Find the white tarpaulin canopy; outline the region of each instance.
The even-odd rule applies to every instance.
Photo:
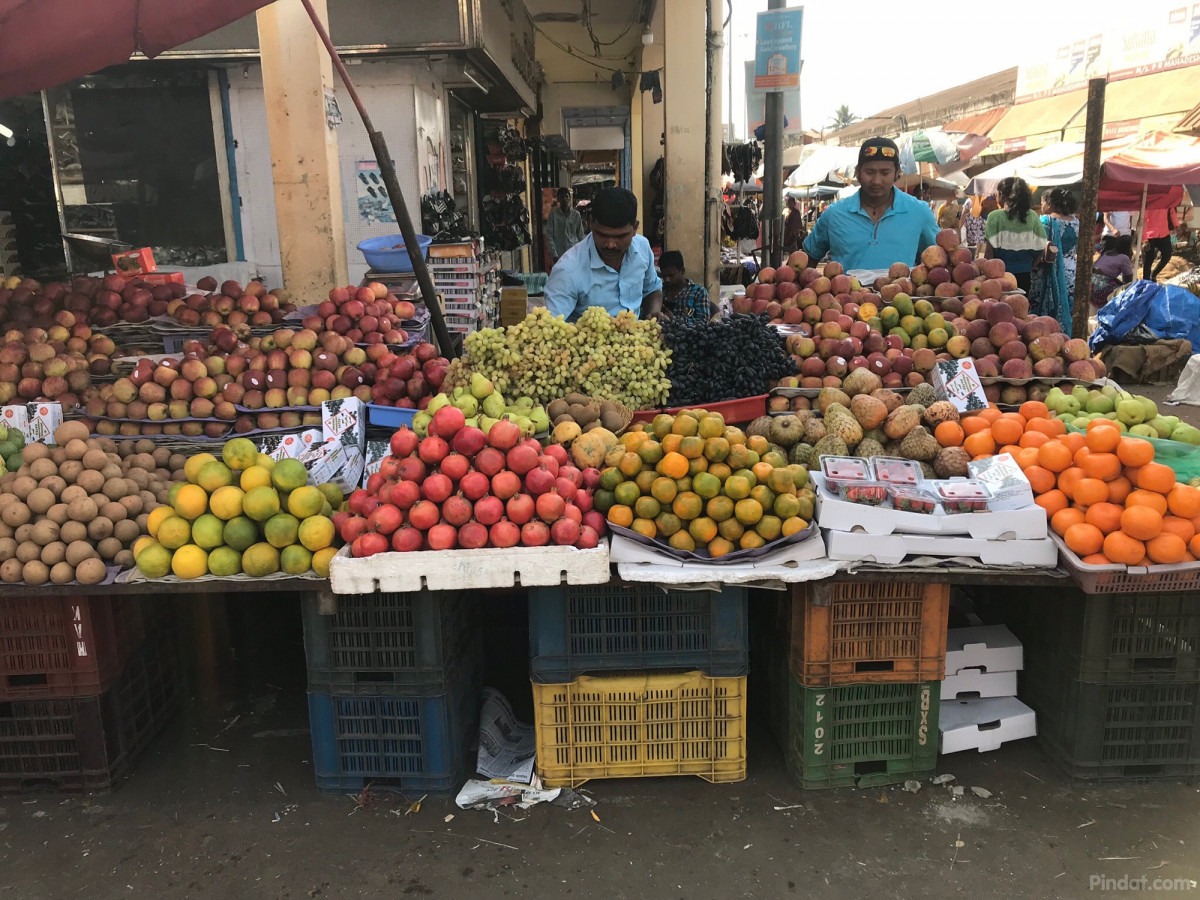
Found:
[[[1021,177],[1032,187],[1048,187],[1074,184],[1082,179],[1082,163],[1083,144],[1079,142],[1065,142],[1048,145],[998,165],[973,177],[967,189],[970,194],[986,196],[994,193],[999,182],[1007,177]]]
[[[858,155],[858,147],[842,147],[812,144],[802,148],[796,169],[787,178],[786,187],[807,187],[831,180],[847,181],[852,178]]]

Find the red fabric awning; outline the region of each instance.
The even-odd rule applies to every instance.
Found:
[[[1200,184],[1200,138],[1165,132],[1154,132],[1140,137],[1128,147],[1105,159],[1103,172],[1106,178],[1137,184],[1167,185]]]
[[[0,0],[0,98],[30,93],[70,81],[127,60],[138,50],[149,58],[204,35],[269,4],[269,0]]]
[[[1010,108],[1003,106],[965,117],[949,122],[942,126],[943,130],[950,132],[956,132],[971,133],[986,136]]]

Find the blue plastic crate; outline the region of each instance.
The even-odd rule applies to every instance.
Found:
[[[396,429],[402,426],[410,426],[418,410],[414,408],[391,407],[379,404],[367,404],[368,418],[368,425]]]
[[[664,591],[656,585],[611,583],[604,585],[546,587],[533,589],[529,592],[531,678],[542,684],[569,683],[581,674],[634,669],[673,669],[698,670],[711,677],[734,677],[748,674],[749,666],[746,589],[726,586],[722,591]]]
[[[318,788],[325,791],[358,792],[370,785],[380,789],[392,789],[412,793],[448,794],[457,791],[466,777],[475,770],[472,749],[477,739],[481,689],[476,670],[455,679],[446,693],[420,696],[411,689],[365,695],[312,692],[308,694],[310,729],[313,747],[313,767]]]
[[[419,592],[411,593],[382,593],[338,596],[337,611],[332,615],[321,615],[316,597],[306,597],[303,604],[304,639],[309,690],[339,694],[368,693],[405,686],[422,686],[444,691],[457,670],[475,665],[482,654],[477,597],[463,592]]]

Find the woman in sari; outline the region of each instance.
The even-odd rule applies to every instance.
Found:
[[[1076,251],[1079,240],[1079,222],[1075,214],[1075,199],[1065,188],[1054,188],[1043,195],[1041,221],[1047,237],[1046,253],[1039,265],[1035,267],[1030,283],[1030,311],[1040,315],[1049,315],[1057,320],[1065,333],[1070,334],[1074,299]]]

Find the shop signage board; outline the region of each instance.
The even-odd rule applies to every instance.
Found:
[[[759,91],[778,92],[797,89],[799,85],[800,69],[800,49],[803,13],[802,7],[758,12],[757,18],[754,89]]]

